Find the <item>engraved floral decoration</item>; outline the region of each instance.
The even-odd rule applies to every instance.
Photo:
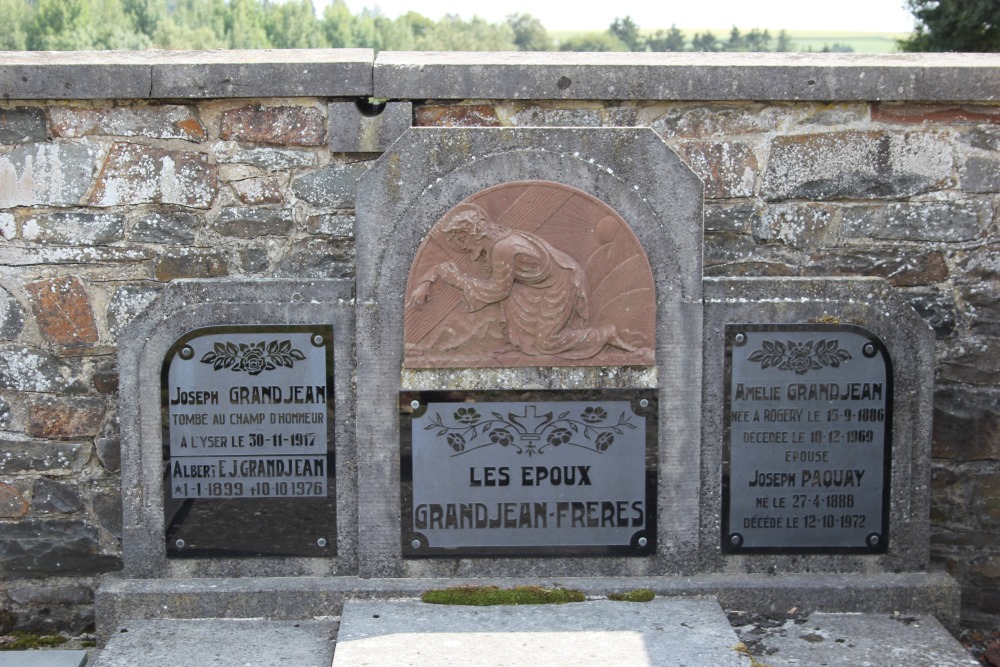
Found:
[[[839,339],[821,339],[816,341],[807,341],[800,343],[789,341],[783,343],[777,340],[771,341],[762,341],[761,348],[755,351],[748,357],[749,361],[761,363],[761,369],[772,368],[793,371],[797,374],[804,374],[808,371],[830,367],[837,368],[843,362],[853,358],[847,350],[839,348]]]
[[[295,361],[300,361],[306,358],[300,350],[292,348],[290,340],[279,341],[275,340],[266,343],[262,341],[254,343],[215,342],[213,350],[206,353],[200,361],[207,364],[212,364],[215,370],[229,369],[235,372],[246,372],[251,376],[280,367],[292,368]]]
[[[458,407],[447,422],[440,412],[434,412],[424,430],[437,429],[437,436],[443,437],[456,456],[484,447],[498,445],[529,456],[542,455],[547,447],[573,446],[599,453],[607,451],[614,444],[616,435],[623,435],[625,428],[636,429],[631,417],[623,410],[616,421],[608,421],[608,411],[600,406],[587,406],[574,417],[567,410],[556,416],[554,412],[538,413],[537,405],[526,405],[522,414],[509,413],[505,416],[493,410],[487,418],[472,407]]]

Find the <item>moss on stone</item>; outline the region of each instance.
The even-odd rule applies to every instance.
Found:
[[[634,602],[649,602],[655,598],[655,593],[649,589],[635,589],[626,592],[618,593],[611,593],[607,596],[609,600],[615,601]]]
[[[0,651],[14,651],[58,646],[68,641],[67,638],[56,635],[40,635],[23,632],[16,632],[4,638],[5,641],[0,641]]]
[[[536,604],[559,604],[585,601],[586,597],[581,591],[559,588],[545,588],[538,586],[522,586],[506,589],[502,589],[496,586],[460,586],[427,591],[420,596],[423,603],[480,606]]]

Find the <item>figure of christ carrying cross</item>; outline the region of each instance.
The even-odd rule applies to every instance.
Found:
[[[488,277],[479,279],[463,274],[453,261],[445,261],[426,272],[412,290],[407,302],[410,307],[418,307],[429,302],[432,284],[439,280],[462,291],[465,308],[469,312],[476,312],[491,304],[499,304],[503,328],[509,345],[529,356],[553,355],[572,360],[592,358],[610,345],[632,353],[636,348],[624,341],[614,325],[591,327],[586,272],[574,259],[535,234],[513,230],[489,219],[484,210],[475,204],[466,203],[455,208],[442,224],[441,230],[448,244],[455,250],[469,255],[483,270]]]

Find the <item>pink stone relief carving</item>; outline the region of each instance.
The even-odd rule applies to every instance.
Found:
[[[642,246],[624,220],[603,202],[580,190],[552,182],[530,181],[509,183],[480,191],[454,207],[436,222],[420,246],[411,267],[405,295],[404,336],[405,346],[404,367],[415,368],[653,365],[655,361],[655,291],[651,269]]]

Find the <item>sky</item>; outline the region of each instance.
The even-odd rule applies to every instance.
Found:
[[[493,23],[502,22],[509,13],[527,13],[539,19],[549,31],[572,30],[604,31],[616,17],[630,16],[641,29],[669,28],[672,23],[683,29],[728,29],[735,25],[745,32],[753,28],[776,30],[808,30],[910,33],[913,28],[913,17],[904,7],[904,0],[837,0],[833,2],[806,0],[690,0],[679,2],[656,0],[621,0],[617,2],[594,2],[590,0],[509,0],[479,4],[463,0],[345,0],[352,13],[377,5],[382,13],[393,18],[412,9],[434,21],[449,13],[469,19],[475,14]],[[331,0],[313,0],[319,12]]]

